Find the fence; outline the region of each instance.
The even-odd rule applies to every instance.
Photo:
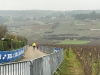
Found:
[[[54,52],[54,49],[54,48],[47,47],[49,48],[42,46],[40,47],[42,51],[51,52],[52,52],[54,53],[49,54],[45,56],[43,56],[39,58],[28,61],[16,62],[5,64],[0,65],[0,75],[52,75],[58,67],[62,62],[64,58],[63,57],[63,50],[58,50],[60,51]]]
[[[49,54],[54,52],[54,47],[47,46],[43,47],[45,46],[39,46],[39,50],[40,50],[45,53],[49,53]]]
[[[28,61],[23,61],[25,62],[20,62],[12,63],[4,64],[0,65],[0,75],[30,75],[30,62]]]
[[[27,48],[27,46],[25,46],[22,48],[10,51],[0,51],[0,63],[6,63],[14,61],[20,58],[24,55],[24,52]]]

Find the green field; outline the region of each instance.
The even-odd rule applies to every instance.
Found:
[[[85,41],[79,40],[73,41],[75,40],[71,40],[67,41],[62,41],[58,43],[55,44],[86,44],[90,42],[91,41]]]

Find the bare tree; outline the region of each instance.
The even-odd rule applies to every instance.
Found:
[[[0,38],[1,38],[5,37],[8,31],[7,26],[5,25],[1,25],[0,28]]]

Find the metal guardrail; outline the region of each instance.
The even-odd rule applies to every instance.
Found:
[[[47,52],[52,52],[54,53],[49,54],[45,56],[43,56],[39,58],[34,59],[29,61],[15,62],[10,63],[6,64],[1,64],[0,67],[0,75],[52,75],[56,70],[61,63],[62,63],[63,59],[63,50],[58,50],[60,51],[54,52],[54,50],[54,48],[52,48],[48,47],[48,48],[43,46],[39,48],[42,49],[40,50]]]
[[[54,47],[44,46],[39,46],[39,50],[40,50],[45,53],[49,53],[49,54],[54,52]]]
[[[63,61],[64,57],[63,56],[63,50],[61,50],[56,52],[55,52],[51,54],[50,53],[50,58],[51,70],[52,75]]]
[[[27,45],[23,47],[25,49],[23,50],[27,50],[28,46],[29,45]]]
[[[28,61],[23,61],[25,62],[20,62],[12,63],[4,64],[0,65],[0,75],[30,75],[30,62]]]

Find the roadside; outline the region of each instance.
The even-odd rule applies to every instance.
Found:
[[[64,60],[62,64],[60,65],[58,70],[57,71],[58,74],[54,73],[53,75],[59,75],[57,74],[62,75],[83,75],[83,71],[81,65],[75,55],[72,50],[69,50],[69,55],[67,57],[66,50],[64,50]]]
[[[69,50],[69,59],[67,56],[67,58],[70,63],[70,69],[71,75],[83,75],[83,70],[81,64],[76,57],[76,56],[73,52],[73,50]]]
[[[44,53],[37,49],[33,50],[33,47],[31,46],[29,47],[28,48],[25,52],[24,57],[19,61],[33,60],[31,59],[39,58],[39,57],[47,55],[48,54]]]

